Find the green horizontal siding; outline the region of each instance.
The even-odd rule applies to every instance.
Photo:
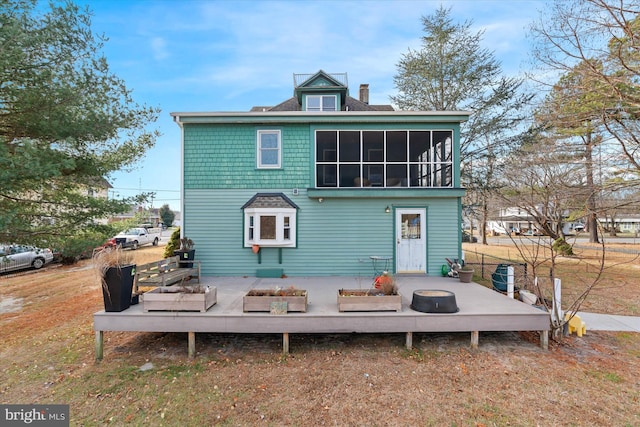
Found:
[[[384,213],[385,207],[427,208],[427,238],[428,272],[432,275],[438,275],[445,257],[458,257],[459,251],[458,236],[458,198],[357,199],[325,199],[322,203],[308,197],[304,188],[295,196],[289,187],[269,190],[283,193],[299,206],[297,228],[298,248],[282,248],[283,263],[279,265],[279,248],[262,248],[260,258],[251,249],[243,247],[243,216],[241,207],[262,188],[224,190],[185,189],[184,234],[194,240],[196,245],[196,258],[202,261],[203,274],[216,276],[254,276],[258,268],[282,268],[287,276],[315,276],[348,275],[362,276],[364,280],[369,280],[372,274],[371,255],[395,255],[394,213]]]

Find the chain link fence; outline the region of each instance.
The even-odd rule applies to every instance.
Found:
[[[497,257],[480,253],[465,251],[465,264],[474,268],[476,277],[481,276],[484,280],[488,281],[490,286],[499,291],[506,292],[507,276],[507,267],[513,267],[514,271],[514,285],[516,289],[529,289],[532,283],[529,279],[527,265],[528,264],[512,260]]]

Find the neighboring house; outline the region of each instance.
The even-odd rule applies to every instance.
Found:
[[[487,231],[493,235],[506,234],[514,231],[518,233],[526,234],[528,232],[532,234],[539,234],[540,232],[536,224],[535,218],[523,209],[517,207],[501,208],[498,215],[487,222]],[[630,214],[615,219],[614,223],[618,232],[627,233],[636,233],[640,232],[640,216]],[[584,231],[585,226],[582,221],[567,221],[562,223],[562,230],[563,234],[568,235],[575,234]],[[611,227],[611,218],[598,218],[598,221],[606,231]]]
[[[112,187],[110,183],[103,177],[98,177],[76,185],[72,191],[78,195],[85,197],[96,199],[107,199],[109,192]],[[109,222],[109,218],[95,218],[94,220],[96,223],[105,225]],[[43,196],[37,192],[31,192],[27,197],[40,200]],[[52,224],[56,224],[56,219],[52,217],[46,217],[45,220]],[[54,179],[53,182],[48,183],[51,189],[56,188],[57,184]],[[65,208],[57,207],[63,209]]]
[[[531,232],[537,235],[537,228],[535,225],[535,218],[523,209],[516,207],[509,207],[507,208],[501,208],[497,216],[487,221],[487,230],[490,235],[508,234],[514,232],[518,234],[521,233]]]
[[[159,213],[159,208],[145,209],[143,206],[139,205],[138,206],[134,206],[127,212],[120,214],[112,216],[109,222],[112,223],[123,221],[131,220],[135,218],[141,218],[141,221],[146,224],[150,224],[154,227],[156,227],[160,224],[161,220]]]
[[[446,258],[461,258],[461,199],[465,191],[460,187],[459,124],[467,119],[470,113],[458,111],[396,111],[389,105],[369,105],[369,85],[360,85],[359,100],[350,96],[346,74],[330,74],[320,71],[316,74],[294,75],[294,96],[273,107],[255,107],[249,112],[171,113],[182,132],[182,233],[193,240],[205,275],[309,276],[328,275],[351,275],[371,277],[373,273],[372,256],[390,258],[378,262],[377,268],[387,268],[394,273],[415,273],[439,275]]]
[[[87,185],[83,187],[83,191],[87,190],[86,191],[88,196],[94,198],[107,199],[109,195],[109,191],[113,188],[111,184],[104,178],[97,178],[93,185]],[[108,218],[98,218],[95,222],[105,225],[109,222]]]
[[[606,231],[612,228],[612,221],[617,232],[626,233],[634,233],[636,236],[640,231],[640,215],[628,214],[624,214],[619,217],[612,220],[611,218],[598,218],[598,220]]]

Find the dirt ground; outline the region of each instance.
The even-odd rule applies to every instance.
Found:
[[[551,341],[549,352],[539,348],[537,333],[482,333],[478,350],[469,349],[469,334],[414,334],[414,350],[404,349],[404,334],[349,334],[291,335],[291,355],[281,355],[281,335],[197,334],[195,360],[186,358],[187,334],[157,333],[105,333],[105,359],[95,363],[92,313],[103,309],[98,280],[88,260],[76,266],[51,268],[43,271],[0,277],[0,403],[62,403],[70,405],[71,425],[264,426],[394,426],[415,425],[438,426],[640,426],[640,334],[591,332],[580,338],[573,335],[559,342]],[[135,252],[138,264],[161,258],[161,248],[142,248]],[[637,280],[624,291],[638,299],[640,284]]]

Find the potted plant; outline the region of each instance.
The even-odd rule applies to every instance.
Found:
[[[180,248],[174,252],[174,255],[178,255],[180,257],[180,261],[191,261],[195,259],[195,255],[194,242],[190,239],[186,237],[180,238]],[[181,263],[179,267],[186,268],[192,268],[194,263]]]
[[[398,291],[398,288],[394,278],[387,272],[385,271],[375,278],[371,289],[340,289],[338,292],[338,309],[340,312],[351,311],[402,311],[402,298]]]
[[[104,302],[105,311],[110,312],[120,312],[129,308],[132,300],[132,293],[136,266],[134,263],[132,253],[125,251],[119,247],[106,248],[96,253],[93,258],[93,265],[97,272],[100,279]]]
[[[474,272],[473,268],[465,265],[458,270],[458,275],[460,282],[465,283],[470,283],[472,280]]]

